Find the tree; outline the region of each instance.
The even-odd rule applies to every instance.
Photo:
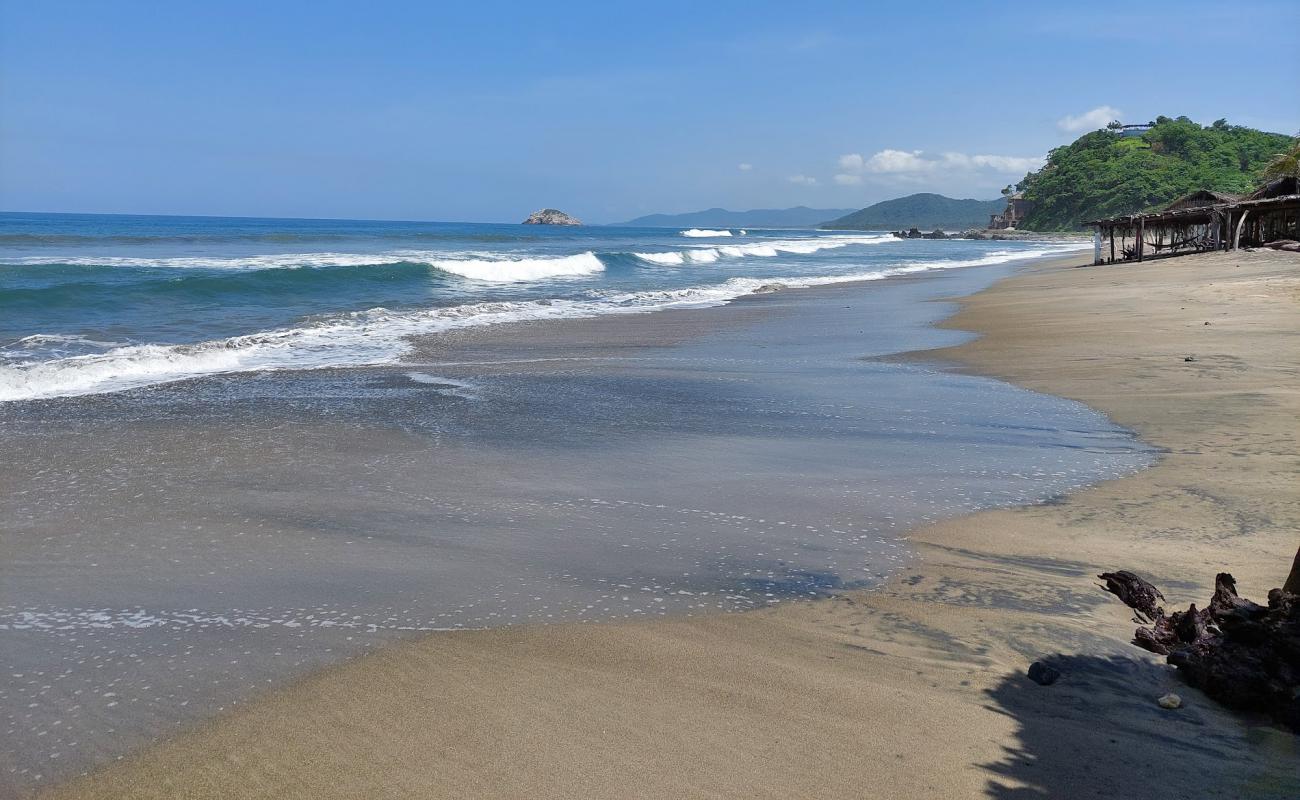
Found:
[[[1266,164],[1275,159],[1281,174],[1289,174],[1287,164],[1294,170],[1295,154],[1284,160],[1277,158],[1279,151],[1294,149],[1292,137],[1226,123],[1203,127],[1186,118],[1162,116],[1153,128],[1139,136],[1123,136],[1110,128],[1085,133],[1071,144],[1052,149],[1043,168],[1022,178],[1015,188],[1034,204],[1021,227],[1028,230],[1064,230],[1078,227],[1083,221],[1159,208],[1193,191],[1204,189],[1237,194],[1249,193],[1258,185]]]
[[[1277,154],[1263,169],[1262,178],[1267,181],[1279,178],[1292,177],[1300,178],[1300,137],[1297,137],[1286,151]]]

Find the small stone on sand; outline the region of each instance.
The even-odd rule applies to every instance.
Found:
[[[1170,710],[1180,708],[1182,704],[1181,698],[1177,694],[1169,693],[1157,699],[1157,702],[1160,707]]]
[[[1061,673],[1055,668],[1041,661],[1037,661],[1030,665],[1027,674],[1029,678],[1040,685],[1047,686],[1053,684],[1060,677]]]

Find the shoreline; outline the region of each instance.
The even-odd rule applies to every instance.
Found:
[[[1163,787],[1167,792],[1269,797],[1279,780],[1269,747],[1294,756],[1294,740],[1243,723],[1183,689],[1189,707],[1175,717],[1151,708],[1152,691],[1178,686],[1167,670],[1125,643],[1132,626],[1122,608],[1088,585],[1094,568],[1139,568],[1186,599],[1201,601],[1216,570],[1236,573],[1247,596],[1261,595],[1282,579],[1296,510],[1284,479],[1285,412],[1244,423],[1234,454],[1213,456],[1268,462],[1230,488],[1249,495],[1265,476],[1267,518],[1244,518],[1233,497],[1192,466],[1188,433],[1151,420],[1150,403],[1124,401],[1116,391],[1170,384],[1170,415],[1177,423],[1189,368],[1172,353],[1144,354],[1156,340],[1129,342],[1135,356],[1114,356],[1116,319],[1138,331],[1155,317],[1182,341],[1191,325],[1124,306],[1125,283],[1167,281],[1190,257],[1135,273],[1121,266],[1072,271],[1046,259],[970,298],[941,327],[976,330],[982,338],[914,356],[926,360],[954,360],[979,373],[1088,404],[1166,451],[1153,468],[1038,506],[986,511],[910,532],[919,560],[882,588],[749,613],[584,626],[524,627],[441,635],[398,645],[324,671],[182,736],[49,793],[53,796],[324,796],[519,796],[772,796],[810,791],[898,793],[1034,797],[1121,787],[1150,762],[1206,746],[1219,753]],[[1209,291],[1189,316],[1229,301],[1263,317],[1270,337],[1293,335],[1295,278],[1276,278],[1292,261],[1231,255],[1198,262],[1231,277],[1231,259],[1251,262],[1251,285],[1225,300]],[[1242,392],[1257,398],[1250,358],[1230,352],[1195,362],[1219,392],[1193,399],[1184,426],[1235,417]],[[1023,667],[1060,649],[1065,679],[1049,689],[1025,684]],[[1107,530],[1157,528],[1169,513],[1179,513],[1180,530],[1132,541]],[[1227,552],[1199,540],[1235,513],[1238,533]],[[1268,371],[1283,404],[1296,402],[1294,368]],[[1094,352],[1088,351],[1087,327],[1113,336]],[[1053,528],[1069,548],[1045,546],[1041,531]],[[1198,332],[1215,336],[1236,329],[1226,321]],[[1187,565],[1188,538],[1204,564]],[[1233,795],[1263,774],[1268,782]],[[1092,773],[1101,758],[1112,775]],[[1027,339],[1015,329],[1026,325],[1038,334]]]

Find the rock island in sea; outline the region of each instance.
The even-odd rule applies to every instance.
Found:
[[[578,219],[556,209],[546,208],[533,213],[521,224],[538,225],[560,225],[579,226],[583,223]]]

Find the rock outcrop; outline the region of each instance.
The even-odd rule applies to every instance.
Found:
[[[534,212],[521,224],[536,225],[562,225],[575,226],[582,225],[581,221],[556,209],[548,208]]]
[[[957,238],[957,235],[950,236],[943,231],[937,229],[930,233],[922,233],[918,228],[914,227],[907,231],[893,231],[892,233],[895,237],[903,239],[938,239]]]

